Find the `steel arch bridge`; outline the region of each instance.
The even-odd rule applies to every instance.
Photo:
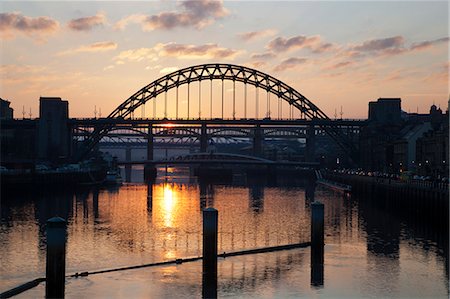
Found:
[[[156,108],[156,97],[161,94],[165,93],[166,97],[164,103],[164,115],[166,120],[167,112],[167,92],[173,88],[177,88],[177,112],[178,110],[178,87],[188,84],[188,89],[190,83],[197,82],[218,80],[222,80],[222,120],[223,116],[224,99],[223,94],[223,81],[233,81],[233,119],[235,119],[236,105],[236,94],[235,82],[245,83],[245,102],[247,95],[247,84],[251,85],[264,90],[271,94],[277,96],[280,102],[284,101],[288,103],[291,109],[290,114],[292,118],[294,108],[300,112],[300,119],[305,120],[330,120],[327,115],[314,104],[299,92],[285,83],[272,76],[257,70],[243,66],[228,64],[202,64],[181,69],[166,75],[154,81],[142,88],[127,99],[108,115],[107,119],[124,119],[133,118],[135,110],[153,100],[154,112]],[[356,148],[351,139],[335,127],[331,126],[318,126],[322,129],[342,148],[351,156],[355,157]],[[84,148],[78,156],[78,160],[82,158],[110,131],[114,129],[114,125],[110,124],[98,125],[84,142]],[[188,90],[188,108],[189,106],[189,88]],[[201,90],[201,86],[199,82],[199,89]]]
[[[148,101],[169,90],[185,84],[189,84],[197,81],[214,80],[228,80],[234,82],[241,82],[245,84],[249,84],[267,91],[286,101],[291,105],[302,113],[302,118],[314,119],[312,118],[328,119],[325,113],[300,93],[285,83],[272,76],[257,70],[243,66],[228,64],[204,64],[185,68],[166,75],[152,82],[138,91],[127,99],[112,112],[110,113],[109,118],[120,117],[125,118],[132,115],[135,110]]]

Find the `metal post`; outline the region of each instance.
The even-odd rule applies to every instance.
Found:
[[[323,285],[324,251],[324,205],[320,202],[316,201],[311,204],[311,284],[316,286]]]
[[[66,221],[58,216],[47,220],[47,246],[46,269],[46,289],[45,298],[64,298],[65,286],[65,258],[66,236]]]
[[[179,88],[177,85],[176,90],[176,119],[178,119],[178,102],[179,104],[178,98],[179,92]]]
[[[221,117],[223,120],[224,116],[224,81],[222,78],[222,114],[221,116],[223,117]]]
[[[153,99],[153,119],[156,119],[156,95]]]
[[[203,298],[217,298],[217,265],[218,231],[218,211],[213,208],[208,208],[203,211],[203,276],[203,281],[202,294]]]
[[[167,90],[165,90],[165,95],[164,110],[164,118],[167,118]]]
[[[199,106],[198,110],[199,108],[198,115],[199,115],[198,118],[201,119],[201,80],[199,80],[199,104],[198,108]]]
[[[283,119],[283,100],[281,100],[280,107],[280,111],[281,119]]]
[[[235,80],[233,80],[233,121],[235,118]]]
[[[190,104],[190,83],[188,83],[187,90],[187,119],[189,119],[189,116],[190,112],[189,114],[190,110],[189,112]]]
[[[210,117],[212,120],[212,110],[213,96],[212,83],[213,85],[212,80],[211,78],[210,85]]]
[[[245,91],[244,104],[244,117],[246,120],[247,116],[247,85],[245,82],[244,87]]]
[[[255,109],[256,112],[254,113],[256,114],[255,119],[258,119],[259,117],[259,92],[258,87],[255,87],[256,98],[255,103],[256,106]]]

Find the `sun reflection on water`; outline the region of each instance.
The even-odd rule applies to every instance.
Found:
[[[168,184],[164,184],[163,189],[163,200],[162,205],[163,211],[164,226],[168,228],[172,228],[173,226],[173,221],[178,197],[176,192],[172,186]]]

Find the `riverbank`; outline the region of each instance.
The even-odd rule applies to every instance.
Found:
[[[361,196],[378,197],[393,208],[404,208],[419,215],[425,213],[437,216],[448,221],[449,205],[449,193],[448,184],[442,183],[436,184],[429,182],[420,182],[404,181],[393,179],[336,173],[329,171],[322,171],[322,174],[325,179],[352,186],[352,193]]]

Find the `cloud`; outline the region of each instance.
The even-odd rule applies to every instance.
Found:
[[[355,63],[352,61],[342,61],[344,62],[340,62],[330,66],[325,69],[337,69],[353,65]]]
[[[102,13],[98,13],[94,16],[92,16],[75,19],[70,20],[67,24],[67,27],[72,30],[77,31],[90,31],[94,28],[102,25],[106,23],[106,16]]]
[[[273,29],[267,29],[265,30],[255,31],[240,33],[238,35],[239,38],[245,41],[250,41],[258,39],[269,36],[271,36],[275,35],[277,31]]]
[[[132,14],[134,15],[130,15],[122,19],[115,23],[114,28],[120,30],[122,30],[131,23],[140,24],[144,22],[147,17],[146,15],[142,14]]]
[[[359,45],[351,47],[350,51],[354,51],[359,54],[360,53],[366,53],[372,55],[396,55],[404,53],[409,50],[405,47],[405,41],[404,37],[400,36],[396,36],[392,37],[378,39],[374,39],[366,41]]]
[[[420,51],[429,49],[440,44],[448,43],[450,39],[448,37],[416,43],[412,43],[409,47],[405,44],[405,38],[402,36],[393,36],[395,37],[390,37],[365,41],[361,44],[355,46],[351,46],[344,51],[342,55],[349,57],[360,58],[368,55],[373,56],[391,56],[395,55],[404,54],[416,51]]]
[[[404,38],[401,36],[396,36],[392,37],[379,39],[374,39],[363,42],[363,44],[359,45],[353,47],[353,50],[365,52],[376,51],[388,50],[393,49],[400,48],[404,46]]]
[[[415,51],[418,50],[418,51],[427,49],[439,44],[448,43],[450,39],[449,37],[446,37],[442,38],[429,41],[425,41],[418,43],[413,43],[410,48],[411,51]]]
[[[14,37],[14,32],[19,32],[35,38],[42,38],[42,35],[48,35],[54,33],[59,27],[59,23],[47,16],[33,17],[24,16],[19,12],[13,12],[11,13],[0,13],[0,34],[2,38],[10,38]]]
[[[178,70],[180,68],[176,67],[166,67],[162,68],[159,72],[162,74],[166,74],[174,72]]]
[[[114,59],[117,64],[123,64],[126,62],[157,61],[161,57],[173,57],[179,59],[221,59],[232,60],[243,52],[238,50],[220,47],[216,44],[192,45],[187,44],[165,43],[167,44],[159,43],[151,48],[146,48],[132,49],[120,52]]]
[[[18,82],[18,83],[22,82],[27,77],[32,77],[46,72],[47,68],[43,66],[33,65],[26,65],[8,64],[0,65],[0,73],[3,83],[13,83]]]
[[[130,23],[140,23],[143,30],[146,31],[150,31],[158,29],[169,30],[179,27],[193,27],[199,29],[203,28],[208,25],[213,23],[217,19],[223,18],[229,14],[228,10],[224,8],[222,0],[187,0],[179,3],[182,12],[163,12],[153,15],[149,15],[137,14],[128,16],[118,21],[115,27],[119,29],[123,29]]]
[[[270,52],[266,52],[264,53],[255,53],[251,55],[251,59],[260,60],[268,60],[273,58],[277,56],[274,53]]]
[[[191,45],[171,43],[163,44],[160,43],[155,46],[155,50],[157,51],[160,56],[165,56],[176,57],[180,59],[227,59],[232,60],[238,55],[243,52],[237,50],[226,48],[219,47],[217,44]]]
[[[114,59],[116,62],[116,64],[124,64],[126,60],[127,61],[132,62],[140,62],[145,60],[156,61],[158,60],[157,56],[153,48],[140,48],[138,49],[133,49],[120,52],[119,55],[115,56]]]
[[[274,71],[285,71],[285,70],[297,67],[299,65],[303,64],[308,60],[305,58],[298,58],[294,57],[282,61],[281,63],[274,68]]]
[[[329,51],[334,49],[335,47],[335,45],[331,43],[321,43],[317,45],[311,50],[315,53],[321,53]]]
[[[259,68],[263,67],[267,65],[267,63],[263,61],[253,61],[255,62],[250,62],[243,64],[246,66],[256,69],[261,69]]]
[[[270,41],[266,48],[272,51],[277,52],[284,52],[292,50],[301,49],[308,49],[315,53],[322,53],[326,51],[332,50],[334,48],[333,44],[329,43],[323,43],[320,36],[310,36],[310,37],[302,35],[298,35],[290,38],[278,37]]]
[[[99,42],[87,45],[83,45],[79,47],[72,49],[71,49],[58,53],[59,56],[66,55],[74,54],[84,52],[103,52],[107,51],[114,50],[117,48],[117,44],[115,42],[109,41],[105,41],[103,42]]]

